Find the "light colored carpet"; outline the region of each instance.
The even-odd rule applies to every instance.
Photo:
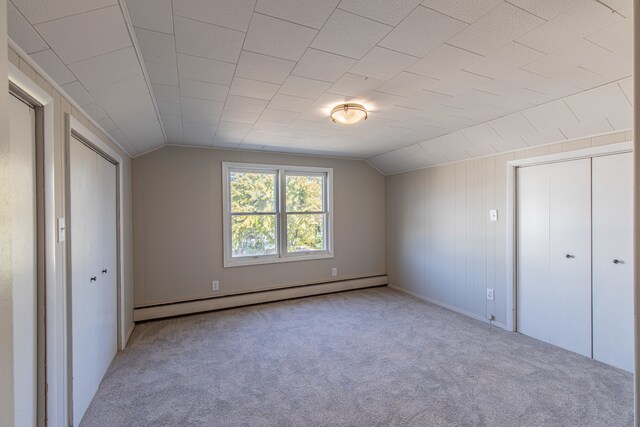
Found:
[[[509,333],[384,287],[182,317],[138,325],[127,349],[116,357],[83,420],[82,426],[373,426],[380,425],[415,426],[463,425],[468,426],[596,426],[632,425],[632,375],[622,371],[519,334]]]

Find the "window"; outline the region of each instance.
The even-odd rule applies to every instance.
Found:
[[[331,228],[332,222],[331,204],[332,184],[332,169],[321,168],[229,163],[223,163],[224,233],[224,267],[333,257]]]

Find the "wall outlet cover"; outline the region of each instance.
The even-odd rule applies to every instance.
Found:
[[[338,267],[333,267],[332,270],[332,276],[335,277],[338,275],[337,268]]]
[[[219,289],[219,281],[217,280],[213,281],[212,282],[212,291],[218,291]]]
[[[493,301],[494,299],[494,290],[489,288],[488,290],[487,288],[487,300]]]

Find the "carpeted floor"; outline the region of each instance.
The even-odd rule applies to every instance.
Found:
[[[519,334],[509,333],[387,288],[370,289],[248,307],[141,324],[137,326],[127,349],[116,357],[82,422],[83,426],[436,426],[444,425],[485,426],[611,426],[632,424],[632,375]]]

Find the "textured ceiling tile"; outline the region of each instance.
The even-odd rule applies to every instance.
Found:
[[[49,0],[45,1],[31,0],[12,0],[15,5],[32,25],[46,21],[49,21],[94,10],[99,9],[118,4],[117,0],[76,0],[72,1],[66,0]]]
[[[631,18],[627,18],[622,21],[620,21],[586,37],[589,40],[613,52],[616,52],[620,50],[625,50],[633,46],[633,21]]]
[[[262,82],[238,77],[234,77],[229,93],[232,95],[246,96],[265,100],[269,100],[273,97],[280,87],[278,84]]]
[[[589,88],[605,83],[600,75],[579,67],[576,67],[572,69],[528,86],[526,88],[533,91],[549,95],[551,98],[556,99],[571,95]]]
[[[180,91],[177,86],[173,86],[158,84],[152,84],[153,91],[157,100],[157,101],[172,102],[180,102]]]
[[[383,48],[377,47],[370,51],[367,55],[355,64],[349,71],[352,73],[386,81],[390,79],[418,61],[418,58]]]
[[[105,112],[99,104],[95,103],[84,106],[83,109],[96,121],[104,119],[108,117],[107,113]]]
[[[172,0],[127,0],[127,7],[132,22],[135,27],[172,34],[174,33],[173,24]]]
[[[287,78],[278,92],[282,94],[301,97],[315,99],[322,95],[331,85],[331,83],[292,75]]]
[[[579,6],[584,3],[584,0],[565,0],[561,1],[553,0],[507,0],[511,3],[529,12],[546,20],[550,20],[572,8]]]
[[[483,57],[480,55],[466,51],[450,45],[444,44],[407,69],[407,71],[429,77],[441,79],[444,78],[452,72],[481,60]]]
[[[197,146],[212,146],[216,127],[212,125],[203,124],[197,123],[183,122],[183,139],[185,144]]]
[[[173,7],[175,15],[185,17],[236,30],[246,32],[250,22],[255,3],[255,0],[218,0],[214,1],[202,0],[173,0]]]
[[[180,89],[180,94],[183,96],[198,98],[216,101],[225,101],[229,88],[229,86],[196,80],[184,79],[180,77],[179,79]]]
[[[69,64],[84,59],[126,47],[131,46],[131,40],[125,24],[124,18],[118,5],[106,8],[71,16],[53,21],[44,22],[34,27],[65,64]]]
[[[623,19],[620,15],[611,12],[609,8],[595,1],[586,0],[582,0],[579,5],[568,10],[530,32],[519,37],[516,41],[543,52],[550,53],[568,45],[573,42]]]
[[[423,89],[429,87],[429,84],[433,82],[439,83],[440,81],[407,72],[402,72],[395,77],[379,87],[377,90],[379,92],[388,93],[401,96],[410,96]]]
[[[154,108],[150,95],[148,93],[138,97],[129,99],[123,102],[111,106],[104,109],[114,121],[120,126],[125,123],[134,125],[140,114],[144,113],[147,118],[146,123],[156,120]],[[151,110],[153,114],[148,113]]]
[[[7,4],[8,35],[28,54],[48,49],[48,46],[42,38],[28,21],[23,16],[10,1]]]
[[[496,132],[504,142],[505,149],[511,149],[524,148],[526,145],[521,137],[527,135],[535,134],[538,132],[525,117],[519,113],[515,113],[490,122],[488,123]]]
[[[244,97],[233,95],[228,96],[224,107],[232,110],[243,111],[253,113],[261,113],[266,107],[269,101],[252,98]]]
[[[520,44],[512,42],[486,56],[480,60],[463,67],[464,70],[485,76],[493,78],[501,76],[543,57],[543,54],[535,50]]]
[[[276,94],[269,104],[269,108],[293,112],[301,112],[305,110],[312,102],[312,100],[305,98],[280,94]]]
[[[597,59],[581,65],[581,67],[602,77],[605,82],[609,82],[621,79],[633,75],[633,56],[626,52],[621,51]]]
[[[495,131],[492,127],[485,123],[475,126],[469,127],[465,129],[461,130],[461,133],[471,141],[476,147],[480,147],[489,146],[499,145],[502,139]]]
[[[261,13],[310,27],[320,29],[327,20],[339,2],[339,0],[258,0],[256,6],[255,10]]]
[[[308,49],[291,74],[327,82],[334,82],[352,67],[357,62],[353,59],[313,49]]]
[[[632,106],[633,104],[633,79],[634,78],[630,77],[618,82],[619,85],[623,91],[627,98],[627,99]]]
[[[125,101],[136,98],[148,93],[148,88],[143,76],[140,74],[115,83],[95,89],[90,91],[96,101],[100,103],[102,107],[106,110],[110,107]]]
[[[443,14],[424,7],[418,7],[408,16],[388,35],[378,45],[400,52],[422,58],[465,28],[467,24]]]
[[[299,113],[290,111],[278,110],[267,108],[262,114],[260,118],[262,120],[271,122],[287,124],[288,125],[292,123],[299,115]]]
[[[550,77],[572,69],[573,68],[602,57],[611,55],[609,51],[595,44],[584,39],[581,39],[564,48],[560,49],[549,55],[543,57],[521,68],[546,77]]]
[[[625,116],[631,118],[633,114],[633,108],[627,97],[619,85],[614,83],[597,88],[569,97],[565,100],[567,105],[577,117],[581,123],[597,122],[608,117],[612,117],[617,118]]]
[[[39,65],[60,85],[67,84],[77,80],[76,78],[69,69],[58,57],[52,50],[49,49],[31,54],[30,57]]]
[[[182,111],[203,111],[209,113],[213,115],[219,115],[224,105],[224,101],[214,101],[196,98],[187,97],[183,96],[180,100],[182,108]]]
[[[289,60],[296,61],[300,59],[318,32],[312,29],[278,19],[259,14],[254,14],[244,44],[244,49],[250,51]]]
[[[235,65],[227,62],[218,61],[205,58],[190,56],[191,55],[177,54],[177,60],[179,73],[181,78],[191,79],[226,85],[231,84],[235,69]]]
[[[151,83],[177,86],[179,85],[178,76],[178,67],[173,65],[169,65],[146,61],[146,69],[148,73]]]
[[[62,89],[74,100],[81,106],[87,105],[92,103],[95,101],[93,97],[79,81],[75,81],[65,85],[61,85]]]
[[[479,54],[486,55],[511,42],[518,37],[530,31],[544,23],[545,21],[508,3],[502,3],[484,15],[464,30],[451,39],[448,43],[453,45]]]
[[[563,101],[557,101],[529,109],[524,111],[523,114],[539,132],[551,129],[555,129],[567,126],[577,125],[579,122],[573,113]]]
[[[317,49],[357,59],[361,58],[372,48],[386,35],[392,30],[392,27],[340,10],[336,10],[312,42],[311,47]]]
[[[87,89],[91,90],[109,84],[140,74],[141,70],[137,55],[132,47],[127,48],[104,54],[71,64],[69,68]]]
[[[236,63],[240,54],[245,34],[239,31],[233,30],[210,24],[200,22],[176,16],[174,17],[175,33],[175,40],[177,52],[194,56],[198,56],[221,61]]]
[[[256,113],[252,113],[225,109],[222,115],[221,120],[232,122],[240,123],[253,124],[259,118],[260,114]]]
[[[176,65],[176,43],[173,35],[137,28],[135,30],[137,39],[145,61],[151,61],[169,65]]]
[[[194,123],[215,126],[218,122],[222,113],[222,107],[220,110],[215,112],[200,110],[193,111],[189,110],[183,111],[182,116],[182,121],[186,123]]]
[[[158,101],[158,105],[160,112],[161,116],[181,116],[182,112],[181,104],[177,102],[162,102]]]
[[[449,73],[451,74],[442,80],[429,79],[425,81],[425,85],[423,89],[442,94],[454,96],[459,95],[469,90],[483,85],[489,83],[491,79],[471,73],[460,70]]]
[[[424,0],[422,4],[430,8],[468,23],[472,23],[501,3],[504,0]]]
[[[395,1],[381,0],[342,0],[338,6],[339,8],[364,17],[393,26],[398,25],[415,7],[419,5],[421,0],[399,0]]]
[[[329,88],[328,92],[353,97],[364,97],[382,85],[384,81],[368,77],[362,76],[356,74],[346,73]]]
[[[278,84],[282,84],[286,79],[296,64],[295,62],[245,51],[242,51],[236,70],[235,76],[261,81]]]

